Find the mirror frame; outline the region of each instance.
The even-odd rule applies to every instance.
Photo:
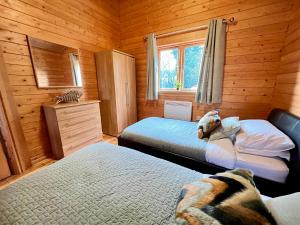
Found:
[[[30,55],[31,62],[35,79],[36,80],[36,84],[37,88],[42,89],[48,89],[71,88],[83,88],[83,84],[80,86],[71,85],[53,86],[40,86],[38,75],[36,70],[35,63],[33,57],[33,48],[32,44],[31,39],[37,39],[44,42],[49,42],[47,43],[57,45],[69,48],[75,49],[75,48],[70,47],[62,45],[44,40],[37,38],[31,37],[27,35],[26,36],[27,42]],[[78,51],[79,53],[79,49],[76,49]],[[81,66],[80,68],[80,73],[81,71]],[[73,71],[71,71],[72,73],[73,75]],[[71,64],[70,66],[72,66]],[[82,79],[82,76],[81,77]]]

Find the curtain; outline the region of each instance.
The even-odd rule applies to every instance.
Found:
[[[208,104],[217,103],[221,103],[222,95],[223,79],[224,67],[225,49],[226,29],[226,25],[222,19],[212,19],[209,23],[207,36],[204,49],[204,53],[202,61],[196,96],[195,101],[199,103],[204,103]]]
[[[154,33],[152,33],[147,36],[147,88],[146,99],[149,100],[157,100],[158,98],[158,58],[157,49],[156,38]]]

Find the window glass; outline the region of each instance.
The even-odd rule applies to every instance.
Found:
[[[183,84],[183,88],[185,89],[189,89],[196,90],[198,82],[200,71],[201,62],[203,53],[203,46],[198,45],[194,46],[186,47],[184,51],[184,69]]]
[[[178,48],[173,48],[171,49],[165,50],[161,50],[160,53],[160,67],[159,65],[160,71],[159,70],[160,78],[160,88],[163,89],[168,89],[175,88],[175,81],[177,80],[178,64],[178,52],[179,54]]]

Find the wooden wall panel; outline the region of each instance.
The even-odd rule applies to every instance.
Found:
[[[89,0],[87,1],[83,0],[75,1],[70,0],[64,1],[55,0],[51,1],[33,0],[0,0],[0,28],[25,34],[37,38],[71,47],[84,49],[94,51],[118,46],[119,42],[119,6],[117,0],[109,1],[100,0],[100,1]]]
[[[46,124],[41,105],[45,103],[53,101],[54,97],[67,89],[38,89],[35,80],[26,39],[26,35],[63,45],[79,49],[79,59],[82,72],[83,82],[83,99],[98,99],[98,93],[95,62],[93,52],[104,49],[117,48],[119,45],[119,4],[117,0],[112,1],[96,0],[80,0],[76,1],[68,0],[64,1],[56,0],[49,1],[35,0],[0,0],[0,44],[3,49],[3,56],[5,61],[11,87],[13,91],[15,103],[17,106],[22,126],[29,150],[30,157],[33,163],[36,163],[51,155],[51,151],[48,136]]]
[[[266,0],[249,0],[245,1],[235,0],[162,0],[158,1],[150,0],[146,1],[128,0],[121,0],[120,5],[121,37],[121,46],[122,50],[136,56],[138,115],[139,119],[150,116],[163,116],[163,103],[165,99],[170,99],[194,101],[194,94],[178,93],[161,94],[158,102],[149,102],[145,101],[146,85],[146,46],[143,40],[144,36],[151,32],[158,34],[206,24],[210,18],[229,18],[234,16],[239,23],[234,26],[230,26],[227,35],[226,61],[222,104],[209,106],[193,104],[193,119],[210,109],[216,107],[221,108],[222,116],[238,115],[242,118],[265,118],[271,108],[271,102],[277,75],[280,64],[280,55],[288,26],[288,22],[294,5],[294,1]],[[175,42],[184,41],[198,36],[191,34],[189,38],[173,37]],[[205,36],[202,32],[197,38]],[[158,41],[164,43],[163,38]]]
[[[293,14],[293,18],[289,24],[289,28],[287,34],[284,44],[284,47],[281,56],[280,73],[277,77],[277,81],[276,86],[274,93],[273,100],[273,107],[277,107],[285,109],[299,116],[300,116],[300,8],[299,10],[300,4],[299,2],[298,7],[295,7],[295,13]]]
[[[0,43],[2,47],[10,82],[14,95],[15,104],[17,105],[32,161],[37,162],[50,155],[50,148],[46,126],[41,107],[42,103],[51,101],[54,97],[66,89],[38,89],[34,77],[26,40],[26,35],[75,48],[80,49],[80,61],[83,77],[84,86],[82,90],[84,94],[84,99],[98,99],[98,95],[95,64],[92,52],[105,49],[120,48],[136,57],[138,114],[139,119],[149,116],[163,116],[163,100],[168,99],[194,101],[194,95],[189,93],[171,93],[161,94],[159,101],[151,102],[145,102],[146,84],[146,46],[142,38],[150,32],[161,33],[207,24],[210,18],[228,18],[234,16],[238,21],[237,25],[229,27],[227,39],[226,61],[222,104],[208,106],[193,104],[193,119],[214,107],[221,108],[223,116],[238,115],[242,118],[265,118],[272,106],[287,108],[299,115],[299,80],[300,66],[299,62],[300,36],[300,26],[296,19],[296,13],[290,13],[300,6],[294,4],[300,1],[262,0],[151,0],[144,1],[130,0],[115,0],[111,1],[97,0],[67,0],[63,1],[57,0],[46,1],[40,0],[0,0]],[[175,36],[170,39],[161,39],[159,44],[165,44],[171,41],[178,42],[204,37],[205,31],[181,36]],[[276,81],[275,98],[272,98]],[[290,28],[288,26],[291,19]]]

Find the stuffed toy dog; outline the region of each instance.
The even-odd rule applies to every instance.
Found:
[[[212,110],[204,115],[199,121],[198,124],[198,137],[201,139],[209,136],[209,134],[221,124],[221,120],[217,110]]]

